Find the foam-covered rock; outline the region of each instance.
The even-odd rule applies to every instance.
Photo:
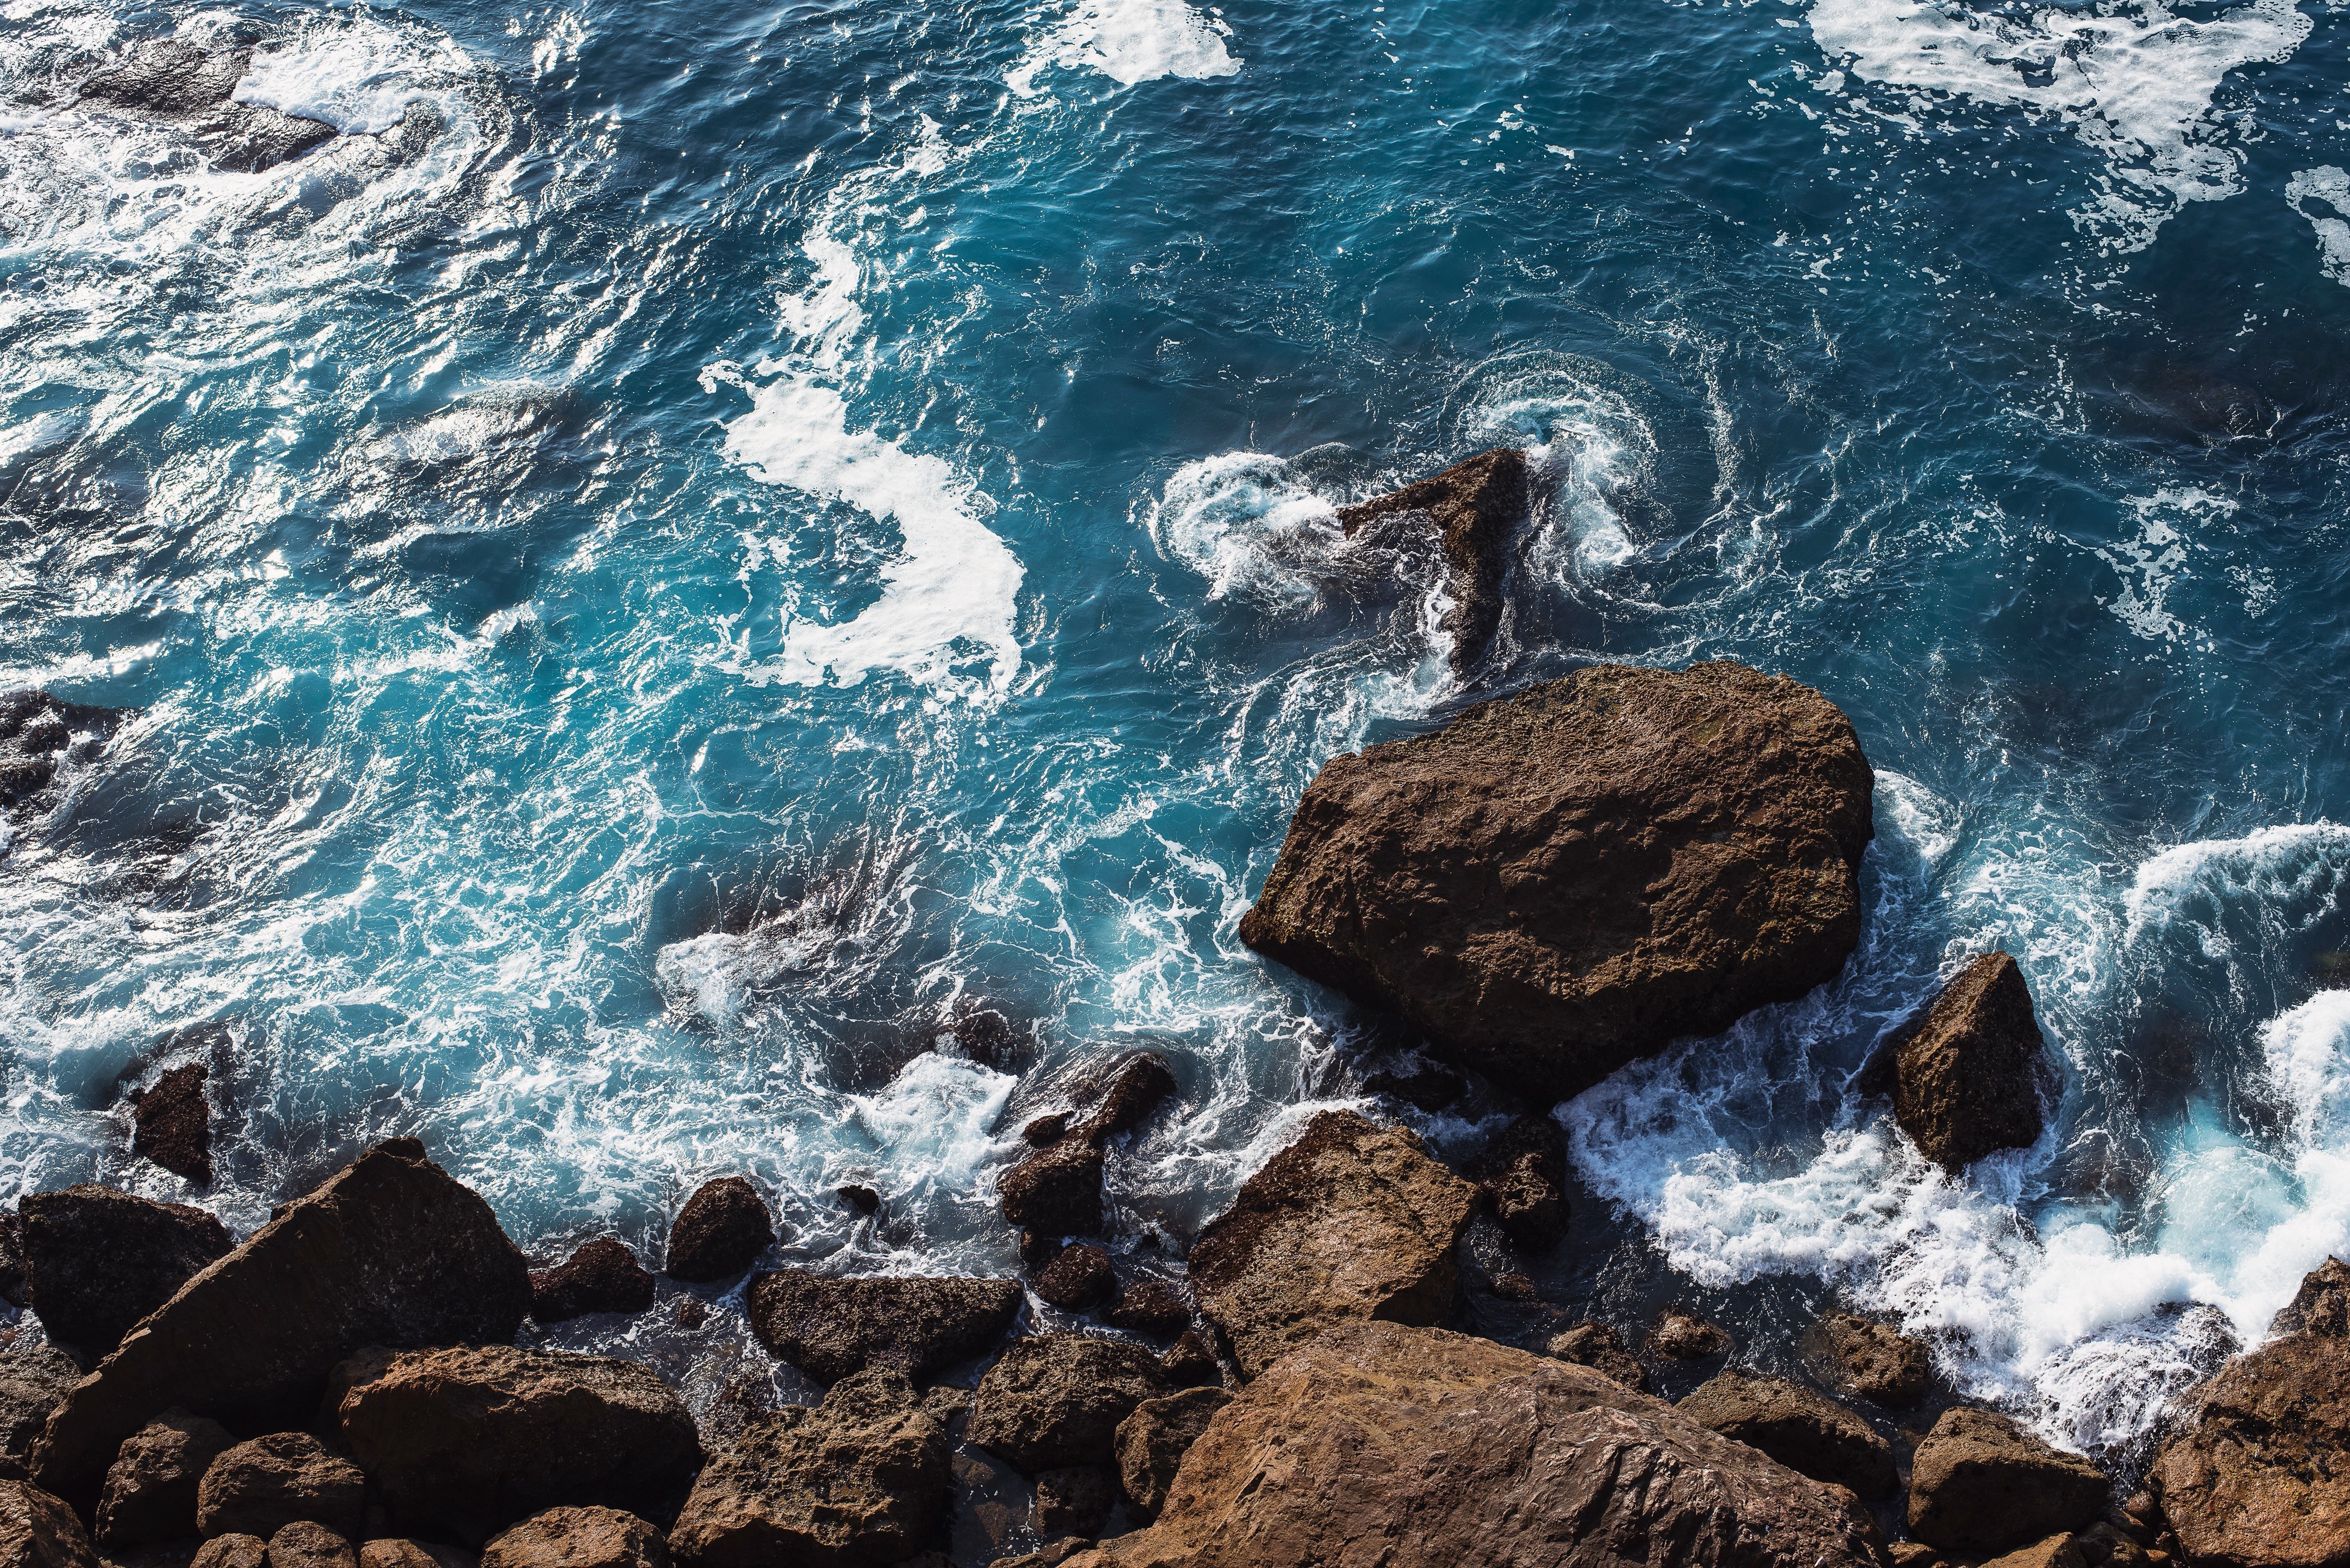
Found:
[[[230,96],[249,63],[251,50],[207,51],[188,40],[174,38],[140,42],[122,64],[83,83],[80,97],[85,108],[137,119],[189,124],[217,165],[253,172],[289,161],[335,138],[336,128],[324,122],[234,100]]]
[[[997,1186],[1001,1210],[1007,1222],[1046,1237],[1097,1234],[1102,1225],[1101,1197],[1106,1147],[1109,1138],[1132,1129],[1178,1090],[1166,1059],[1149,1052],[1125,1057],[1111,1075],[1098,1106],[1081,1122],[1052,1127],[1050,1118],[1039,1117],[1024,1129],[1024,1137],[1039,1147],[1000,1176]]]

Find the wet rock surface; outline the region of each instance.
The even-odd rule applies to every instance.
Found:
[[[1336,512],[1340,526],[1349,539],[1373,537],[1414,524],[1432,531],[1441,546],[1451,602],[1441,625],[1451,643],[1451,660],[1455,671],[1466,671],[1483,656],[1500,625],[1512,543],[1529,519],[1529,478],[1523,452],[1500,447],[1469,458],[1430,478]]]
[[[1546,1115],[1517,1117],[1472,1161],[1467,1174],[1479,1182],[1481,1198],[1506,1233],[1519,1245],[1535,1252],[1555,1246],[1565,1236],[1569,1214],[1565,1192],[1567,1155],[1558,1125]]]
[[[1459,1284],[1453,1250],[1476,1205],[1476,1189],[1436,1163],[1409,1130],[1378,1126],[1349,1111],[1315,1116],[1298,1138],[1243,1183],[1232,1208],[1202,1230],[1189,1263],[1201,1310],[1223,1332],[1244,1375],[1254,1377],[1285,1352],[1335,1324],[1364,1319],[1433,1324],[1449,1316]]]
[[[1865,1093],[1890,1096],[1897,1121],[1927,1157],[1955,1173],[2000,1148],[2028,1147],[2039,1138],[2043,1127],[2042,1092],[2054,1073],[2021,971],[2007,953],[1981,955],[1953,977],[1922,1014],[1877,1052],[1859,1083]]]
[[[1113,1326],[1130,1332],[1148,1334],[1177,1334],[1189,1327],[1192,1320],[1190,1301],[1180,1287],[1169,1280],[1150,1279],[1137,1282],[1125,1289],[1106,1316]]]
[[[209,1184],[213,1179],[210,1109],[204,1094],[210,1069],[203,1063],[191,1063],[166,1072],[154,1085],[134,1095],[132,1150],[193,1183]]]
[[[169,1412],[125,1441],[107,1473],[95,1521],[97,1540],[110,1552],[197,1533],[198,1489],[210,1465],[234,1444],[231,1434],[218,1423],[183,1411]]]
[[[99,1568],[99,1562],[79,1521],[61,1500],[22,1480],[0,1480],[0,1563],[11,1568]]]
[[[67,701],[42,690],[0,692],[0,814],[13,813],[21,807],[38,807],[46,800],[60,766],[78,751],[93,749],[117,730],[123,716],[119,711]]]
[[[1072,1535],[1091,1539],[1101,1534],[1117,1503],[1118,1484],[1114,1473],[1102,1466],[1080,1466],[1042,1471],[1035,1477],[1036,1526],[1039,1533],[1048,1537]]]
[[[1855,1414],[1817,1393],[1784,1380],[1730,1371],[1718,1375],[1676,1406],[1682,1415],[1723,1436],[1748,1444],[1811,1479],[1844,1485],[1866,1500],[1891,1496],[1898,1483],[1891,1445]]]
[[[1074,1125],[1053,1116],[1036,1117],[1023,1129],[1024,1139],[1038,1148],[1004,1172],[997,1180],[1001,1210],[1007,1222],[1046,1237],[1097,1235],[1102,1228],[1101,1195],[1106,1146],[1109,1138],[1135,1128],[1179,1088],[1165,1059],[1152,1053],[1129,1055],[1113,1071],[1095,1112]]]
[[[1107,1296],[1116,1282],[1108,1254],[1097,1246],[1081,1243],[1066,1247],[1045,1268],[1038,1272],[1033,1284],[1039,1298],[1065,1311],[1078,1312],[1090,1308]]]
[[[250,50],[207,51],[186,39],[161,39],[139,43],[125,62],[84,82],[79,98],[85,107],[131,118],[189,124],[218,167],[254,172],[287,161],[333,139],[338,132],[332,125],[260,106],[236,102],[230,97],[249,64]]]
[[[665,1271],[673,1278],[691,1282],[711,1282],[737,1276],[748,1271],[776,1238],[775,1226],[764,1200],[745,1179],[732,1176],[705,1183],[691,1195],[673,1223],[669,1236]]]
[[[1614,1327],[1596,1321],[1574,1325],[1549,1339],[1545,1347],[1546,1355],[1592,1369],[1634,1391],[1648,1393],[1648,1383],[1645,1370]]]
[[[1717,1033],[1756,1006],[1795,999],[1839,972],[1860,936],[1859,863],[1872,835],[1873,776],[1847,719],[1814,690],[1718,661],[1675,672],[1602,665],[1466,711],[1439,731],[1332,759],[1305,793],[1263,891],[1239,928],[1248,946],[1360,1002],[1400,1012],[1456,1061],[1544,1102],[1570,1096],[1679,1036]]]
[[[1117,1429],[1141,1403],[1176,1391],[1156,1355],[1130,1342],[1089,1334],[1066,1334],[1020,1339],[1010,1345],[981,1380],[966,1432],[968,1440],[993,1451],[1024,1473],[1106,1462],[1113,1454]]]
[[[1016,1281],[948,1277],[867,1277],[840,1279],[788,1270],[760,1275],[752,1284],[746,1303],[754,1332],[770,1350],[821,1383],[835,1383],[869,1366],[891,1367],[918,1381],[946,1366],[979,1354],[1002,1338],[1023,1304],[1023,1291]]]
[[[202,1535],[248,1534],[270,1539],[282,1527],[296,1521],[311,1521],[351,1537],[362,1530],[367,1479],[359,1467],[329,1450],[316,1438],[306,1432],[282,1432],[236,1444],[224,1450],[204,1471],[197,1493],[194,1525]]]
[[[1913,1456],[1907,1525],[1913,1538],[1949,1552],[1990,1555],[2014,1550],[2056,1534],[2082,1529],[2097,1518],[2109,1501],[2110,1483],[2103,1472],[2084,1458],[2058,1451],[2002,1414],[1960,1406],[1943,1413]]]
[[[1200,1387],[1142,1402],[1118,1428],[1114,1441],[1124,1494],[1148,1517],[1156,1514],[1165,1501],[1184,1455],[1205,1430],[1216,1413],[1231,1402],[1232,1395],[1222,1387]]]
[[[1891,1409],[1906,1408],[1924,1397],[1932,1386],[1931,1358],[1926,1345],[1889,1327],[1853,1314],[1830,1312],[1822,1314],[1803,1342],[1806,1357],[1822,1376],[1839,1386]]]
[[[598,1237],[582,1245],[561,1266],[531,1273],[532,1317],[542,1324],[559,1322],[591,1313],[639,1314],[652,1306],[656,1287],[653,1276],[642,1268],[627,1246],[613,1237]]]
[[[649,1521],[621,1511],[598,1507],[567,1507],[545,1511],[504,1531],[484,1544],[479,1568],[664,1568],[670,1558],[663,1533]]]
[[[1659,1314],[1647,1337],[1646,1345],[1651,1354],[1669,1360],[1687,1362],[1707,1360],[1727,1354],[1733,1343],[1730,1334],[1711,1321],[1679,1309],[1669,1309]]]

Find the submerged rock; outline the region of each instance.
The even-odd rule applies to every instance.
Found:
[[[1724,1436],[1747,1444],[1812,1479],[1844,1485],[1866,1500],[1890,1496],[1898,1482],[1890,1444],[1857,1416],[1816,1393],[1784,1380],[1725,1371],[1712,1378],[1676,1406],[1681,1414]]]
[[[1045,1237],[1098,1234],[1102,1226],[1101,1196],[1106,1145],[1110,1137],[1134,1128],[1179,1087],[1165,1059],[1144,1052],[1127,1058],[1114,1073],[1098,1108],[1073,1127],[1063,1120],[1055,1131],[1053,1117],[1038,1117],[1024,1128],[1024,1139],[1040,1147],[999,1177],[998,1189],[1002,1212],[1008,1222]]]
[[[230,1251],[234,1241],[216,1217],[192,1206],[158,1203],[96,1184],[80,1184],[62,1190],[28,1195],[21,1202],[30,1305],[52,1337],[97,1356],[111,1352],[134,1325],[169,1300],[198,1272]]]
[[[7,1568],[99,1568],[99,1562],[74,1512],[59,1499],[22,1480],[0,1480],[0,1564]]]
[[[598,1237],[582,1245],[561,1266],[531,1273],[533,1319],[542,1324],[550,1324],[593,1313],[639,1314],[651,1306],[656,1292],[654,1277],[642,1268],[628,1247],[614,1237]]]
[[[771,1351],[820,1383],[836,1383],[870,1366],[890,1367],[918,1381],[953,1363],[980,1354],[1003,1336],[1024,1303],[1017,1281],[967,1278],[881,1277],[828,1278],[796,1269],[760,1274],[751,1286],[746,1305],[754,1332]]]
[[[95,1521],[97,1538],[111,1552],[151,1542],[196,1534],[199,1487],[212,1463],[234,1445],[233,1437],[221,1424],[181,1410],[167,1413],[124,1442],[106,1477]]]
[[[307,1521],[325,1525],[344,1535],[355,1535],[362,1529],[368,1479],[357,1466],[327,1449],[315,1437],[304,1432],[282,1432],[239,1443],[222,1451],[203,1473],[197,1495],[194,1524],[203,1535],[247,1534],[268,1538],[288,1523]]]
[[[1574,1325],[1549,1339],[1544,1353],[1554,1358],[1586,1366],[1638,1393],[1649,1392],[1645,1369],[1612,1326],[1593,1320]]]
[[[1216,1413],[1231,1402],[1232,1396],[1222,1387],[1200,1387],[1142,1402],[1118,1428],[1114,1439],[1124,1494],[1147,1516],[1155,1514],[1164,1503],[1184,1455],[1205,1430]]]
[[[1859,1396],[1892,1409],[1905,1408],[1923,1397],[1931,1386],[1931,1360],[1926,1345],[1889,1327],[1846,1313],[1824,1313],[1805,1337],[1804,1349],[1816,1369],[1832,1381]]]
[[[133,1151],[193,1183],[210,1184],[212,1178],[210,1109],[204,1094],[210,1069],[203,1063],[192,1063],[167,1071],[153,1085],[133,1094]]]
[[[1873,776],[1847,719],[1814,690],[1724,661],[1676,672],[1604,665],[1467,710],[1438,732],[1333,758],[1305,793],[1263,891],[1239,928],[1248,946],[1359,1001],[1399,1012],[1458,1062],[1544,1101],[1568,1097],[1680,1036],[1718,1033],[1757,1005],[1792,1000],[1835,977],[1859,940],[1859,860],[1872,836]]]
[[[1907,1525],[1912,1537],[1946,1552],[1981,1556],[2012,1551],[2056,1534],[2084,1528],[2099,1516],[2109,1500],[2110,1483],[2103,1472],[2085,1458],[2058,1451],[2002,1414],[1960,1406],[1944,1412],[1913,1456]]]
[[[1188,1452],[1156,1524],[1069,1559],[1073,1568],[1200,1568],[1227,1563],[1270,1568],[1375,1562],[1387,1568],[1651,1567],[1817,1568],[1820,1563],[1876,1564],[1882,1550],[1873,1520],[1847,1491],[1811,1480],[1592,1371],[1467,1336],[1387,1323],[1350,1323],[1284,1358],[1224,1408]]]
[[[119,711],[66,701],[37,689],[0,694],[0,814],[23,806],[39,805],[61,764],[78,746],[110,736],[123,717]]]
[[[1256,1376],[1288,1350],[1339,1323],[1376,1318],[1399,1323],[1435,1324],[1449,1316],[1459,1286],[1453,1250],[1473,1212],[1477,1190],[1430,1158],[1409,1130],[1377,1126],[1353,1112],[1324,1112],[1243,1185],[1232,1207],[1205,1228],[1191,1251],[1190,1271],[1201,1312],[1222,1330],[1245,1376]]]
[[[1451,604],[1444,615],[1443,628],[1451,641],[1451,662],[1456,672],[1468,670],[1484,654],[1500,625],[1511,543],[1528,520],[1528,475],[1523,452],[1500,447],[1469,458],[1430,478],[1366,502],[1338,509],[1337,520],[1348,539],[1362,538],[1416,523],[1433,531],[1443,550]]]
[[[2027,987],[2014,961],[2002,951],[1976,958],[1946,985],[1922,1016],[1880,1050],[1859,1083],[1865,1093],[1890,1095],[1897,1121],[1927,1157],[1955,1174],[1997,1149],[2033,1145],[2043,1132],[2041,1090],[2052,1073]]]
[[[966,1433],[967,1440],[995,1453],[1024,1473],[1106,1462],[1113,1454],[1117,1428],[1142,1402],[1176,1392],[1156,1355],[1128,1341],[1079,1334],[1064,1334],[1015,1340],[982,1378]]]
[[[500,1533],[484,1544],[479,1568],[664,1568],[670,1559],[664,1536],[654,1525],[634,1515],[613,1509],[589,1506],[556,1508],[540,1512]]]
[[[175,38],[141,42],[123,64],[84,82],[80,95],[83,105],[130,118],[189,124],[219,167],[255,172],[291,160],[331,140],[338,133],[331,124],[238,101],[230,97],[249,64],[250,50],[207,51],[190,41]]]
[[[1556,1123],[1547,1116],[1523,1116],[1513,1120],[1473,1162],[1468,1173],[1480,1182],[1480,1195],[1503,1230],[1521,1246],[1538,1251],[1553,1248],[1565,1236],[1569,1210],[1565,1196],[1566,1158],[1564,1138]]]
[[[705,1183],[691,1196],[672,1225],[668,1241],[666,1271],[672,1278],[691,1282],[712,1282],[746,1272],[776,1239],[775,1228],[766,1205],[746,1179],[732,1176]]]

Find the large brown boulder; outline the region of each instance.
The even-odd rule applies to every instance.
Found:
[[[1385,535],[1416,524],[1433,532],[1444,557],[1451,605],[1441,625],[1451,641],[1451,661],[1455,671],[1465,671],[1484,653],[1500,623],[1511,541],[1527,522],[1529,504],[1527,469],[1522,451],[1500,447],[1469,458],[1428,479],[1336,512],[1343,531],[1349,539]]]
[[[2002,1414],[1960,1406],[1944,1412],[1913,1454],[1907,1527],[1913,1538],[1948,1552],[1983,1556],[2012,1551],[2056,1534],[2083,1529],[2098,1517],[2109,1502],[2110,1484],[2104,1472],[2085,1459],[2055,1449]]]
[[[969,1441],[995,1453],[1025,1473],[1111,1461],[1118,1426],[1142,1403],[1177,1391],[1154,1355],[1128,1341],[1079,1334],[1065,1334],[1015,1340],[982,1378],[965,1435]]]
[[[706,1182],[691,1196],[671,1226],[667,1244],[666,1271],[672,1278],[691,1282],[711,1282],[744,1273],[777,1238],[773,1219],[763,1199],[744,1178],[730,1177]]]
[[[222,1451],[204,1470],[196,1497],[195,1525],[202,1535],[246,1534],[267,1538],[289,1523],[305,1521],[323,1525],[346,1537],[359,1535],[364,1522],[367,1479],[359,1467],[331,1452],[307,1432],[282,1432],[237,1444]]]
[[[598,1507],[566,1507],[542,1511],[502,1532],[484,1544],[479,1568],[664,1568],[670,1559],[663,1533],[647,1521],[621,1511]]]
[[[82,1183],[66,1189],[28,1195],[18,1205],[24,1225],[29,1303],[52,1338],[99,1356],[113,1350],[133,1325],[172,1298],[191,1277],[232,1249],[233,1239],[215,1216],[192,1206],[155,1202],[102,1186]]]
[[[542,1324],[552,1324],[591,1313],[640,1314],[653,1303],[656,1287],[653,1276],[642,1268],[628,1247],[615,1237],[598,1237],[580,1246],[564,1264],[531,1273],[533,1319]]]
[[[1204,1229],[1191,1252],[1190,1271],[1201,1312],[1225,1333],[1243,1374],[1253,1377],[1291,1348],[1335,1324],[1366,1319],[1434,1324],[1450,1315],[1459,1284],[1453,1250],[1474,1210],[1477,1190],[1432,1160],[1409,1129],[1378,1127],[1353,1112],[1326,1112],[1314,1116],[1299,1137],[1243,1183],[1232,1207]]]
[[[1590,1370],[1440,1330],[1358,1322],[1285,1357],[1217,1415],[1186,1456],[1156,1525],[1069,1559],[1072,1568],[1289,1568],[1374,1562],[1385,1568],[1650,1568],[1668,1563],[1678,1568],[1806,1568],[1884,1562],[1875,1522],[1849,1493],[1806,1479]]]
[[[1803,1347],[1816,1370],[1831,1381],[1855,1394],[1890,1408],[1904,1408],[1922,1398],[1931,1386],[1932,1370],[1929,1354],[1925,1345],[1889,1327],[1847,1313],[1824,1312],[1805,1336]]]
[[[1718,1433],[1757,1449],[1792,1469],[1815,1480],[1844,1485],[1866,1500],[1890,1496],[1898,1482],[1891,1445],[1857,1416],[1820,1395],[1785,1380],[1727,1371],[1718,1375],[1677,1405],[1679,1413]]]
[[[829,1278],[795,1269],[758,1275],[748,1293],[747,1310],[754,1333],[769,1349],[820,1383],[835,1383],[869,1366],[889,1366],[918,1381],[950,1365],[982,1353],[1003,1336],[1024,1303],[1023,1291],[1016,1281],[948,1277],[882,1277]]]
[[[597,1505],[638,1511],[654,1506],[690,1479],[702,1458],[696,1427],[679,1397],[649,1366],[613,1358],[498,1346],[364,1355],[338,1371],[336,1417],[344,1448],[367,1472],[395,1527],[444,1531],[474,1542],[535,1511],[561,1505]]]
[[[1878,1052],[1860,1081],[1865,1093],[1890,1095],[1897,1121],[1926,1156],[1955,1174],[1997,1149],[2033,1145],[2043,1131],[2042,1090],[2053,1073],[2022,971],[2007,953],[1996,952],[1978,957],[1950,980],[1923,1013]]]
[[[191,1063],[166,1072],[152,1085],[133,1094],[133,1151],[192,1182],[208,1185],[212,1179],[210,1111],[205,1094],[209,1070],[204,1063]]]
[[[212,1463],[234,1444],[231,1434],[217,1422],[172,1410],[125,1441],[107,1473],[96,1517],[97,1539],[111,1552],[195,1533],[199,1487]]]
[[[2350,1270],[2334,1259],[2306,1280],[2300,1293],[2271,1326],[2284,1335],[2228,1364],[2197,1393],[2185,1428],[2160,1453],[2147,1480],[2166,1518],[2192,1562],[2236,1568],[2329,1568],[2350,1560]]]
[[[1206,1429],[1215,1414],[1232,1401],[1232,1395],[1221,1387],[1200,1387],[1142,1402],[1116,1429],[1115,1445],[1123,1491],[1146,1516],[1154,1515],[1164,1503],[1185,1453]]]
[[[38,1477],[51,1490],[94,1502],[99,1480],[122,1441],[168,1407],[178,1407],[250,1430],[308,1420],[335,1366],[361,1347],[463,1344],[511,1339],[529,1306],[528,1268],[484,1201],[429,1161],[414,1139],[394,1139],[378,1147],[308,1195],[287,1205],[241,1247],[205,1268],[143,1323],[53,1415],[36,1456]]]
[[[99,1562],[78,1520],[61,1500],[22,1480],[0,1480],[0,1568],[99,1568]]]
[[[1113,1072],[1099,1106],[1080,1123],[1041,1117],[1030,1123],[1024,1136],[1039,1147],[998,1178],[1001,1210],[1008,1222],[1047,1237],[1097,1234],[1102,1227],[1101,1193],[1106,1146],[1110,1138],[1135,1127],[1178,1088],[1170,1065],[1157,1054],[1139,1053],[1125,1058]]]
[[[1680,1036],[1717,1033],[1756,1006],[1794,999],[1835,976],[1859,939],[1859,861],[1872,836],[1872,774],[1846,716],[1813,689],[1724,661],[1676,672],[1602,665],[1465,711],[1438,732],[1333,758],[1305,793],[1263,893],[1239,926],[1247,945],[1361,1002],[1399,1012],[1458,1062],[1544,1101],[1571,1096]]]
[[[910,1381],[896,1370],[874,1368],[837,1383],[815,1409],[789,1407],[753,1419],[735,1444],[705,1464],[670,1537],[670,1548],[681,1561],[712,1568],[764,1568],[783,1563],[863,1567],[900,1562],[926,1543],[947,1501],[951,1480],[946,1430],[920,1404]]]

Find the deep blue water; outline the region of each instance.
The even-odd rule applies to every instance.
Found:
[[[1196,1225],[1298,1120],[1410,1042],[1240,949],[1232,929],[1323,760],[1580,662],[1732,657],[1816,684],[1852,715],[1880,778],[1867,941],[1838,985],[1607,1084],[1564,1110],[1586,1207],[1700,1289],[1830,1285],[1935,1335],[1952,1376],[2089,1448],[2127,1443],[2229,1336],[2255,1337],[2303,1270],[2350,1242],[2350,995],[2324,955],[2350,947],[2350,759],[2345,745],[2345,327],[2350,325],[2350,19],[2317,5],[1933,7],[1891,0],[1025,5],[157,5],[22,0],[0,13],[0,680],[138,713],[0,858],[0,1185],[28,1191],[93,1175],[185,1197],[125,1146],[117,1087],[173,1031],[213,1023],[236,1124],[211,1205],[241,1230],[373,1137],[414,1131],[544,1253],[602,1228],[649,1242],[697,1180],[748,1169],[771,1189],[802,1253],[852,1269],[1010,1268],[989,1185],[1023,1114],[1108,1053],[1149,1045],[1177,1063],[1187,1103],[1113,1168],[1122,1243]],[[2002,945],[2022,960],[2067,1073],[2063,1114],[2042,1146],[1948,1183],[1841,1087],[1874,1041],[1966,955]],[[1447,672],[1427,595],[1339,548],[1328,509],[1503,441],[1535,448],[1546,485],[1497,655],[1461,686]],[[76,86],[143,37],[255,46],[242,94],[348,131],[309,158],[257,176],[210,170],[182,132],[80,110]],[[943,1024],[986,1008],[1013,1025],[1006,1071],[931,1049]],[[831,1193],[854,1178],[890,1194],[891,1220],[858,1228]],[[1421,1125],[1455,1153],[1474,1147],[1480,1106]]]

